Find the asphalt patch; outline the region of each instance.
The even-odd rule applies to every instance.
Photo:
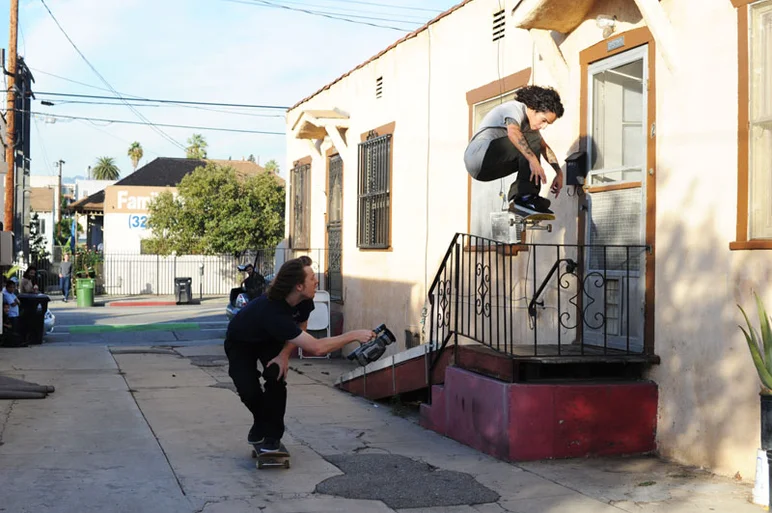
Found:
[[[340,469],[345,475],[332,477],[318,484],[315,491],[319,493],[352,499],[371,500],[380,500],[393,509],[435,507],[480,504],[499,501],[499,494],[480,484],[469,474],[455,471],[441,470],[428,464],[400,455],[380,454],[326,455],[325,459]]]

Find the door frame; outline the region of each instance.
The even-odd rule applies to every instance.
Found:
[[[581,77],[580,92],[580,145],[589,156],[589,137],[587,125],[590,105],[588,77],[590,65],[613,56],[648,44],[648,78],[646,102],[647,106],[647,136],[646,164],[644,170],[645,205],[646,209],[645,224],[645,243],[652,248],[645,261],[644,330],[643,344],[644,354],[654,355],[655,303],[655,258],[656,212],[656,101],[656,50],[654,38],[646,26],[618,34],[589,47],[580,52]],[[578,204],[577,229],[578,241],[585,241],[588,206],[586,196],[581,194]],[[587,171],[591,165],[587,158]]]

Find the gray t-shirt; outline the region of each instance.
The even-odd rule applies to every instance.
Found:
[[[67,261],[65,262],[61,262],[60,265],[60,274],[64,277],[70,276],[71,275],[72,267],[72,262]]]
[[[485,115],[472,139],[496,139],[502,137],[501,129],[506,130],[508,119],[512,119],[519,125],[520,129],[527,141],[529,147],[537,156],[541,151],[541,144],[542,138],[539,131],[531,130],[526,111],[526,104],[513,100],[501,104],[493,108],[489,113]]]

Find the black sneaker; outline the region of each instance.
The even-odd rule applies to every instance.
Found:
[[[548,199],[535,195],[527,195],[525,196],[517,196],[514,198],[510,209],[516,212],[521,212],[529,215],[532,214],[554,214],[549,208],[551,203]]]
[[[280,452],[280,440],[273,438],[266,437],[259,449],[259,452],[262,454]]]
[[[257,424],[253,424],[253,425],[248,434],[248,443],[253,445],[262,444],[265,440],[264,436],[260,433]]]

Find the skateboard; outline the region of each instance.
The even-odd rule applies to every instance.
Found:
[[[264,467],[283,467],[286,469],[290,469],[290,454],[285,445],[281,443],[279,452],[274,452],[260,455],[258,446],[252,444],[252,458],[258,459],[256,465],[257,469],[261,469]]]
[[[545,230],[551,233],[552,229],[552,225],[550,224],[542,225],[541,223],[545,221],[551,221],[555,220],[555,214],[533,214],[523,215],[521,212],[513,211],[514,217],[510,221],[510,225],[513,226],[517,224],[523,227],[530,227],[527,229],[536,230]]]

